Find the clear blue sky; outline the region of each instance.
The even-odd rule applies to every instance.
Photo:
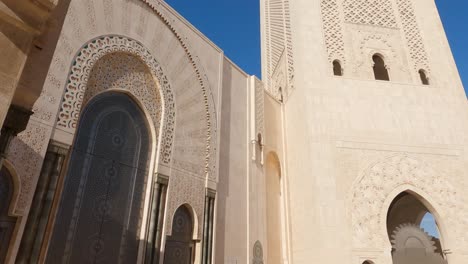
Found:
[[[168,3],[215,43],[224,50],[225,54],[246,72],[261,77],[261,72],[260,51],[259,4],[260,0],[167,0]],[[455,59],[458,65],[460,74],[465,84],[465,88],[468,89],[468,43],[468,37],[466,26],[468,26],[468,17],[466,13],[468,10],[468,0],[436,0]]]
[[[167,2],[223,50],[225,54],[246,72],[261,77],[261,68],[260,55],[259,0],[167,0]],[[468,39],[467,35],[468,17],[466,13],[468,10],[468,0],[436,0],[445,29],[461,76],[465,84],[465,88],[468,89]],[[422,223],[422,227],[430,234],[434,236],[438,236],[434,220],[431,215],[427,215]]]

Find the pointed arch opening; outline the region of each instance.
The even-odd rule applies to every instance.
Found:
[[[270,152],[267,157],[266,164],[266,195],[267,225],[267,251],[266,262],[273,264],[277,264],[282,263],[283,255],[282,215],[282,208],[281,203],[282,203],[281,178],[281,167],[279,159],[276,153]]]
[[[390,79],[388,70],[384,60],[384,58],[382,55],[378,54],[374,54],[372,58],[373,62],[373,69],[375,80],[389,81]]]
[[[389,239],[392,245],[392,254],[393,264],[425,263],[436,264],[447,264],[443,251],[438,223],[430,209],[426,206],[427,202],[423,201],[421,197],[410,191],[406,191],[399,194],[392,202],[387,214],[387,230]]]

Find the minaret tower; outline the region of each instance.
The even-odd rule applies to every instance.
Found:
[[[267,122],[265,134],[267,150],[272,137],[282,142],[277,150],[282,174],[281,183],[284,188],[282,218],[284,263],[304,264],[317,263],[339,264],[386,263],[435,263],[468,264],[468,156],[467,152],[468,112],[466,97],[434,0],[261,0],[262,46],[263,79],[267,92],[278,102],[277,106],[265,106],[266,115],[276,109],[281,114],[280,129],[270,130]],[[424,226],[425,222],[433,222],[431,227]],[[277,263],[267,259],[265,263]]]

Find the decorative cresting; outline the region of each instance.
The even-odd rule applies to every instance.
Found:
[[[169,164],[171,160],[172,143],[174,136],[175,114],[174,110],[175,106],[174,96],[168,79],[164,73],[162,67],[142,44],[134,40],[121,36],[108,35],[97,38],[90,41],[79,51],[72,64],[68,78],[58,117],[56,126],[74,134],[83,103],[90,98],[84,98],[86,92],[90,87],[90,94],[97,93],[96,89],[103,89],[101,88],[92,86],[94,82],[88,83],[91,71],[98,61],[105,56],[114,53],[122,52],[131,54],[142,60],[159,83],[163,99],[163,105],[164,109],[163,120],[162,138],[160,154],[160,161],[165,164]],[[159,101],[154,91],[143,91],[139,90],[140,86],[135,82],[131,86],[123,85],[118,88],[130,90],[139,100],[141,100],[149,112],[153,120],[157,120],[162,111],[157,105]],[[159,123],[154,123],[156,130],[159,131]],[[148,94],[153,94],[153,96],[147,97]],[[156,100],[154,102],[148,101],[152,99]],[[106,76],[111,79],[112,76]]]
[[[209,86],[209,82],[201,64],[198,57],[193,55],[190,50],[190,45],[186,42],[186,38],[183,37],[170,22],[166,15],[162,12],[158,6],[160,5],[160,0],[141,0],[153,9],[153,10],[169,28],[178,40],[185,51],[196,73],[197,78],[200,84],[204,98],[205,110],[206,110],[207,132],[207,144],[205,160],[206,160],[205,171],[211,179],[216,179],[216,161],[214,153],[217,151],[216,145],[217,139],[217,122],[216,117],[217,115],[214,103],[215,99]]]
[[[436,241],[437,239],[430,236],[422,229],[420,227],[413,224],[403,224],[398,226],[391,236],[393,264],[412,263],[437,264],[447,264],[447,262],[439,251],[436,246]]]
[[[349,198],[350,204],[349,209],[349,213],[352,219],[353,246],[356,248],[384,248],[388,243],[388,238],[382,228],[387,225],[381,221],[386,221],[386,212],[382,209],[385,205],[385,201],[393,191],[402,185],[409,185],[430,195],[432,199],[445,212],[439,212],[440,215],[451,216],[441,219],[446,226],[453,230],[450,234],[457,242],[460,248],[466,247],[468,240],[468,234],[465,232],[452,232],[462,230],[468,223],[467,206],[461,198],[454,187],[439,173],[426,164],[406,154],[399,154],[387,158],[370,166],[357,180],[354,184]]]
[[[256,241],[253,247],[253,264],[264,264],[263,257],[263,249],[262,245],[260,241]]]
[[[401,20],[407,43],[409,50],[409,54],[411,59],[413,63],[414,68],[417,72],[421,69],[423,69],[430,74],[430,70],[428,58],[420,31],[417,22],[416,17],[413,6],[410,0],[397,0],[397,3]]]
[[[344,43],[343,36],[342,21],[340,17],[339,6],[336,0],[321,0],[321,8],[323,24],[323,29],[324,33],[325,43],[328,53],[328,58],[331,64],[335,60],[339,60],[342,64],[343,67],[345,63]]]
[[[345,21],[346,23],[362,24],[378,26],[390,28],[398,28],[397,24],[394,11],[392,5],[392,0],[344,0],[343,5],[344,5]]]
[[[413,224],[401,224],[392,232],[391,236],[391,240],[392,248],[398,251],[407,249],[408,240],[414,238],[414,241],[420,242],[420,247],[416,248],[425,248],[428,253],[435,253],[436,248],[435,243],[429,234],[419,227]]]

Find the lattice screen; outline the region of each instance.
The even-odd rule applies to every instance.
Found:
[[[321,5],[323,24],[325,42],[327,49],[330,62],[337,59],[341,61],[344,65],[345,62],[344,45],[342,27],[342,22],[340,17],[339,8],[338,4],[336,0],[322,0]]]
[[[403,27],[409,50],[411,60],[412,60],[414,69],[417,71],[420,69],[426,70],[426,72],[430,72],[428,56],[427,55],[421,34],[420,33],[420,29],[418,26],[414,10],[412,3],[408,0],[397,0],[398,7]]]
[[[269,84],[268,87],[271,87],[270,79],[274,72],[284,51],[287,56],[288,79],[292,81],[294,74],[294,67],[291,32],[291,24],[289,4],[289,0],[265,0],[265,24],[266,42],[267,72],[263,79],[268,79]]]
[[[347,0],[343,1],[345,17],[345,21],[349,23],[364,24],[373,25],[391,28],[397,28],[397,24],[391,0]]]

